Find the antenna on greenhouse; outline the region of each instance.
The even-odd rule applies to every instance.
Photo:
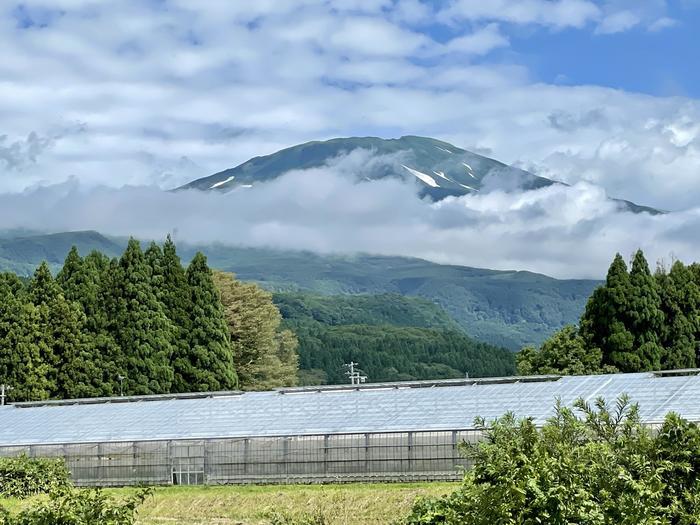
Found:
[[[117,377],[119,381],[120,387],[120,397],[123,397],[123,382],[126,378],[127,377],[120,374]]]
[[[0,406],[4,406],[6,403],[5,404],[6,397],[6,393],[13,389],[13,387],[9,385],[1,384],[0,387]]]
[[[349,377],[352,385],[359,385],[366,382],[367,376],[362,375],[361,371],[358,367],[358,369],[354,368],[360,364],[351,361],[349,364],[345,364],[343,365],[349,369],[346,373]]]

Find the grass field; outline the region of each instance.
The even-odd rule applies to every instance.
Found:
[[[456,483],[413,483],[409,484],[359,484],[313,485],[177,487],[158,488],[140,509],[138,524],[143,525],[295,525],[308,523],[330,525],[388,524],[407,513],[417,497],[441,495],[456,490]],[[128,495],[133,489],[109,489],[110,493]],[[17,502],[10,502],[8,506],[16,510],[22,505]],[[315,517],[322,518],[315,521],[307,521]]]

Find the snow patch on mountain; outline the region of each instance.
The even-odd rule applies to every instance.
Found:
[[[446,152],[452,154],[453,152],[445,148],[438,146],[434,146],[439,150],[441,150]]]
[[[467,172],[472,178],[476,179],[476,177],[473,173],[473,171],[470,165],[466,163],[462,162],[462,165],[466,167],[468,171]]]
[[[446,176],[443,171],[437,171],[433,170],[433,174],[434,173],[438,176],[450,182],[454,182]]]
[[[409,171],[412,174],[420,180],[429,186],[437,188],[440,187],[433,177],[417,170],[411,168],[407,166],[402,164],[402,167]]]
[[[226,179],[222,181],[216,183],[211,186],[210,189],[213,189],[221,186],[235,179],[235,176],[231,176]]]

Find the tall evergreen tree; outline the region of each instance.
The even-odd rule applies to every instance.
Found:
[[[150,284],[159,301],[162,302],[162,298],[166,293],[164,285],[162,262],[163,256],[161,248],[155,242],[151,242],[144,254],[146,263],[149,267],[150,271]]]
[[[691,270],[680,261],[676,261],[669,272],[658,271],[655,277],[658,285],[661,302],[661,308],[664,313],[664,322],[661,337],[661,343],[665,350],[661,364],[663,369],[670,369],[691,368],[696,366],[696,354],[700,332],[700,288],[694,280]]]
[[[11,295],[17,297],[24,291],[24,286],[22,282],[16,274],[7,272],[0,273],[0,300],[2,300],[4,296]]]
[[[630,273],[630,291],[627,316],[629,320],[629,331],[634,335],[634,347],[636,359],[630,362],[633,370],[637,371],[658,370],[661,366],[661,360],[663,352],[660,342],[660,337],[664,321],[664,317],[656,282],[650,271],[648,264],[642,251],[638,250],[635,254]]]
[[[163,246],[161,264],[162,284],[164,291],[162,298],[167,314],[173,323],[186,334],[189,328],[192,299],[186,274],[171,237],[168,235]]]
[[[23,401],[48,399],[56,390],[55,369],[51,363],[51,350],[48,346],[43,331],[41,315],[38,308],[26,301],[7,294],[0,303],[0,382],[13,388],[8,393],[9,401]]]
[[[101,372],[92,350],[89,336],[85,331],[85,315],[80,304],[66,299],[60,286],[53,278],[46,263],[42,263],[29,285],[29,298],[38,309],[42,325],[42,331],[47,345],[51,350],[52,361],[47,360],[55,369],[55,389],[52,393],[52,397],[65,398],[92,397],[101,394]],[[79,266],[82,262],[79,257],[75,260],[72,256],[69,266],[74,262]]]
[[[84,317],[82,325],[84,343],[82,351],[74,357],[75,363],[68,368],[73,370],[73,379],[68,382],[71,397],[108,396],[113,393],[111,376],[116,375],[113,364],[118,352],[116,344],[107,329],[103,287],[105,276],[105,266],[109,264],[109,259],[95,250],[85,258],[81,258],[76,248],[72,247],[56,279],[61,288],[66,299],[80,305]]]
[[[191,296],[190,326],[188,335],[189,345],[185,352],[179,347],[173,363],[175,374],[174,390],[179,391],[202,391],[235,389],[238,384],[238,379],[235,371],[231,344],[218,291],[212,279],[212,273],[203,254],[197,253],[188,267],[186,276]]]
[[[111,265],[110,270],[113,274],[110,285],[112,301],[110,308],[110,330],[121,351],[121,357],[117,367],[118,373],[126,378],[124,382],[126,394],[149,394],[169,392],[173,381],[173,372],[170,362],[172,356],[175,333],[173,325],[167,317],[151,283],[151,271],[138,241],[132,238],[117,265]]]
[[[164,306],[166,314],[174,326],[176,337],[174,355],[176,359],[180,356],[188,356],[190,349],[190,336],[192,305],[192,295],[185,272],[171,237],[168,235],[164,244],[159,265],[160,276],[162,284],[162,293],[160,298]],[[192,390],[189,386],[176,379],[174,389],[182,391]]]
[[[74,245],[69,252],[64,262],[62,269],[58,273],[56,277],[56,281],[63,292],[65,298],[81,305],[86,317],[91,318],[99,308],[99,295],[101,284],[101,277],[96,267],[87,259],[83,259],[79,254],[77,249]]]
[[[603,357],[602,364],[613,366],[623,371],[634,370],[637,365],[634,347],[634,337],[628,328],[628,316],[631,288],[630,279],[627,267],[622,256],[617,253],[608,271],[605,284],[595,290],[588,302],[580,323],[580,331],[588,348],[600,348]]]

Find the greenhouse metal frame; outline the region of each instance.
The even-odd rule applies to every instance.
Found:
[[[76,485],[92,486],[159,485],[170,484],[179,485],[269,483],[308,483],[366,481],[405,481],[458,480],[468,463],[459,452],[460,442],[475,442],[480,432],[473,430],[464,431],[342,434],[215,439],[38,445],[0,448],[0,456],[13,456],[24,453],[32,457],[63,457]]]
[[[539,425],[553,415],[556,400],[570,407],[576,399],[592,400],[600,396],[613,403],[623,393],[639,404],[642,420],[651,425],[661,422],[665,414],[672,410],[693,421],[700,421],[700,369],[673,372],[569,377],[547,376],[430,381],[279,389],[271,392],[227,392],[20,403],[0,408],[0,456],[11,456],[25,453],[34,457],[63,457],[77,485],[113,486],[143,484],[197,484],[450,480],[458,480],[469,463],[460,453],[459,443],[480,441],[482,432],[472,424],[477,415],[490,420],[512,411],[518,417],[530,417]]]

